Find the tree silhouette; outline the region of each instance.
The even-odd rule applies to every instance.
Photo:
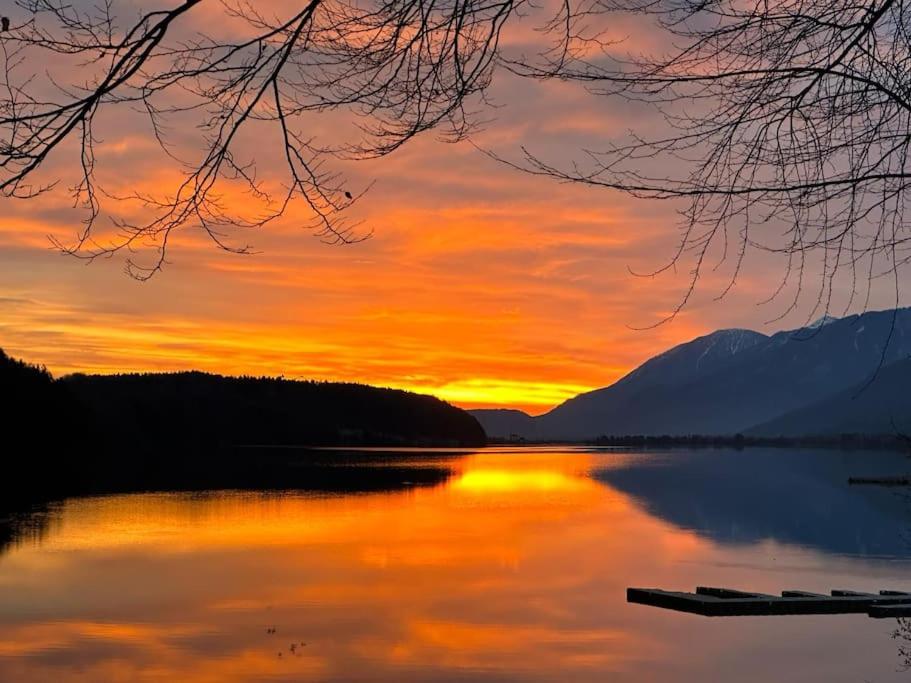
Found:
[[[499,36],[505,21],[516,12],[522,1],[457,0],[453,2],[312,0],[265,7],[245,0],[186,0],[174,8],[153,9],[130,18],[130,6],[114,7],[111,0],[95,5],[49,0],[19,0],[20,11],[0,40],[5,77],[0,92],[0,189],[6,196],[31,198],[55,185],[37,178],[53,153],[72,159],[81,171],[72,191],[75,203],[87,212],[76,242],[57,245],[66,252],[89,259],[124,249],[153,248],[151,261],[128,259],[128,271],[145,280],[160,269],[175,229],[199,227],[221,248],[242,252],[250,250],[225,239],[229,228],[258,228],[283,215],[293,199],[301,200],[309,209],[311,229],[326,242],[346,243],[366,237],[343,213],[363,192],[352,192],[326,164],[332,157],[365,158],[385,156],[421,132],[436,129],[452,140],[464,137],[469,130],[471,101],[487,87],[496,60]],[[101,112],[138,110],[146,117],[148,128],[182,173],[163,196],[137,191],[124,196],[101,187],[96,174],[97,118]],[[258,179],[254,160],[241,149],[244,136],[261,148],[267,142],[282,150],[285,182],[277,189]],[[320,114],[357,117],[363,136],[351,143],[335,146],[314,132]],[[110,200],[129,200],[143,209],[112,217],[117,234],[100,237],[98,221]],[[199,130],[197,150],[179,149],[170,142],[175,128]],[[228,207],[227,194],[243,190],[256,208],[240,212]],[[209,34],[192,27],[204,24]]]
[[[743,3],[733,0],[604,0],[597,5],[604,16],[632,15],[649,23],[654,44],[668,46],[661,54],[624,56],[616,44],[599,44],[583,56],[523,71],[533,77],[566,79],[586,84],[595,94],[643,103],[658,114],[664,126],[649,135],[636,130],[603,151],[591,151],[571,167],[561,167],[526,150],[525,166],[528,170],[563,180],[618,189],[640,197],[683,200],[682,235],[667,269],[691,257],[691,285],[672,316],[686,304],[703,272],[716,266],[712,248],[734,264],[722,297],[735,283],[748,253],[754,249],[782,254],[788,263],[772,300],[787,291],[783,316],[795,308],[811,273],[815,275],[813,316],[831,309],[834,285],[839,278],[853,284],[846,310],[860,297],[866,307],[872,282],[881,276],[894,280],[897,301],[900,268],[911,258],[911,237],[904,216],[909,184],[908,153],[911,140],[911,33],[911,7],[900,1],[788,0]]]
[[[793,290],[792,311],[815,266],[821,268],[814,309],[829,309],[836,279],[847,278],[865,303],[872,281],[887,275],[899,290],[899,269],[911,258],[904,214],[911,135],[909,9],[902,1],[791,0],[745,3],[729,0],[562,0],[543,16],[534,56],[507,56],[500,39],[505,27],[535,9],[525,0],[364,0],[309,0],[267,8],[244,0],[187,0],[178,6],[134,15],[108,0],[95,7],[50,0],[20,0],[9,29],[0,35],[5,77],[0,93],[0,188],[7,196],[32,197],[54,186],[37,178],[52,154],[75,156],[80,172],[72,194],[87,215],[76,243],[58,245],[66,251],[89,259],[121,249],[153,248],[151,261],[127,261],[132,275],[146,279],[160,269],[173,231],[198,226],[222,249],[249,251],[226,238],[231,227],[260,227],[282,215],[295,198],[307,205],[315,232],[328,242],[345,243],[368,236],[345,217],[345,210],[360,198],[330,167],[333,158],[373,158],[389,154],[423,132],[434,130],[455,141],[467,136],[497,66],[530,78],[572,80],[599,95],[636,101],[659,112],[664,127],[657,133],[640,130],[565,167],[527,151],[521,168],[558,179],[617,189],[640,197],[683,200],[682,233],[669,268],[691,257],[691,282],[681,308],[714,258],[733,261],[732,287],[751,249],[782,254],[788,264],[773,298]],[[101,111],[138,109],[183,174],[163,196],[137,191],[125,197],[107,191],[96,180],[96,119]],[[285,181],[280,189],[262,182],[240,140],[251,134],[282,148]],[[629,55],[630,48],[601,36],[623,14],[643,23],[662,54]],[[357,119],[364,135],[351,143],[331,144],[313,122],[324,115]],[[137,202],[143,208],[114,219],[118,234],[100,239],[97,225],[109,201]],[[170,143],[170,133],[189,124],[201,132],[195,155]],[[242,188],[258,208],[245,213],[234,210],[225,197]],[[207,32],[196,30],[205,11]]]
[[[473,416],[432,396],[359,384],[289,380],[264,377],[226,377],[197,372],[105,375],[71,375],[58,380],[84,408],[98,441],[116,445],[130,444],[133,449],[185,448],[202,452],[221,446],[338,445],[480,446],[485,443],[485,433]]]

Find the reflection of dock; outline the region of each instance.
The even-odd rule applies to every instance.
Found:
[[[884,590],[878,593],[865,593],[846,590],[833,590],[830,595],[794,590],[782,591],[781,596],[723,588],[697,587],[695,593],[668,591],[657,589],[627,588],[627,602],[634,603],[708,616],[803,615],[863,613],[875,618],[902,617],[911,616],[911,592],[905,592]]]

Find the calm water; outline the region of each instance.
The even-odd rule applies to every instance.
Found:
[[[162,493],[68,499],[20,519],[0,552],[0,681],[230,681],[273,680],[313,681],[905,681],[894,620],[877,621],[863,615],[710,619],[625,603],[625,588],[630,585],[688,589],[702,583],[767,591],[893,588],[911,590],[911,504],[896,491],[845,485],[848,475],[904,473],[911,463],[899,454],[768,450],[628,453],[559,449],[373,454],[374,465],[402,475],[384,491],[341,491]]]

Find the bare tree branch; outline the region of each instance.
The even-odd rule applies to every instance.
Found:
[[[365,191],[351,191],[330,165],[333,159],[359,159],[386,156],[422,132],[437,129],[449,140],[463,139],[471,129],[471,106],[488,86],[497,60],[500,32],[524,0],[306,0],[281,8],[282,16],[273,16],[247,0],[187,0],[172,8],[155,8],[125,22],[117,18],[111,0],[95,7],[57,0],[19,0],[20,15],[0,38],[4,80],[0,89],[0,190],[6,197],[31,198],[55,188],[56,182],[37,179],[53,155],[64,168],[74,167],[67,158],[75,152],[81,174],[71,189],[74,202],[87,213],[75,242],[54,241],[63,251],[89,260],[123,250],[155,250],[151,261],[127,261],[131,275],[144,280],[161,270],[175,230],[200,227],[218,247],[243,254],[250,250],[226,238],[238,228],[260,228],[284,215],[294,200],[302,200],[311,217],[305,226],[327,243],[349,243],[370,236],[345,218],[345,212]],[[165,194],[110,190],[98,181],[98,115],[118,110],[143,113],[151,134],[183,176]],[[244,154],[243,136],[283,149],[285,181],[278,191],[258,177],[252,154]],[[306,132],[321,113],[360,120],[361,136],[341,145]],[[216,36],[198,32],[202,12],[217,13],[233,27]],[[186,129],[188,119],[200,133],[196,150],[173,142],[172,128]],[[245,215],[228,206],[241,190],[256,208]],[[137,207],[138,219],[117,215],[117,205]],[[99,223],[104,215],[117,232],[112,238]],[[54,65],[43,73],[36,73],[36,64]]]
[[[867,304],[872,281],[885,276],[893,277],[911,258],[911,236],[904,218],[909,181],[908,150],[911,139],[911,33],[911,8],[902,1],[790,0],[743,2],[736,0],[602,0],[597,7],[604,17],[632,16],[647,21],[659,44],[671,45],[666,54],[622,55],[615,44],[604,44],[597,53],[534,67],[515,64],[516,71],[535,78],[559,78],[583,84],[597,95],[624,98],[656,112],[665,125],[666,134],[646,136],[634,131],[605,150],[589,151],[571,167],[551,162],[528,150],[518,167],[562,180],[615,189],[649,199],[676,199],[684,203],[679,244],[665,268],[674,268],[686,257],[691,265],[689,286],[672,317],[687,303],[707,268],[714,249],[732,262],[732,278],[719,294],[724,297],[737,279],[749,250],[784,254],[788,266],[772,298],[794,293],[781,316],[793,310],[806,291],[809,259],[816,256],[821,271],[808,318],[830,310],[835,286],[846,279]],[[846,308],[856,303],[852,294]]]

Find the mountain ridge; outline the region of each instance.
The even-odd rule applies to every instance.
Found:
[[[827,317],[810,326],[765,335],[751,330],[719,330],[676,346],[648,360],[611,385],[572,398],[539,417],[528,417],[530,428],[517,436],[546,440],[583,440],[606,436],[633,435],[731,435],[741,433],[863,383],[877,371],[911,355],[911,308],[851,315],[838,319]],[[504,437],[497,423],[487,423],[486,415],[476,415],[490,437]]]
[[[911,387],[911,359],[897,361],[881,368],[873,379],[834,394],[745,431],[745,435],[762,437],[831,436],[843,433],[850,434],[885,434],[892,433],[911,434],[911,408],[909,398]]]

